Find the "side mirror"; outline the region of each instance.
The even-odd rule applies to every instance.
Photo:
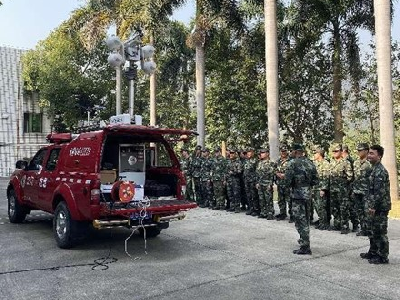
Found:
[[[25,169],[27,167],[28,163],[27,161],[23,160],[18,160],[16,163],[16,169]]]

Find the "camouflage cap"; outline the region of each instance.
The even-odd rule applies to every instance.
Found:
[[[369,145],[366,143],[359,143],[357,146],[357,150],[360,151],[365,150],[369,150]]]
[[[323,155],[325,154],[325,150],[320,146],[316,146],[313,148],[313,152],[315,153],[319,153]]]
[[[195,150],[201,150],[202,148],[202,146],[201,145],[197,145],[195,148]]]
[[[188,152],[188,149],[186,148],[181,148],[181,152]]]
[[[207,148],[203,148],[202,152],[209,152],[211,151]]]
[[[236,153],[237,151],[237,149],[232,147],[230,147],[228,151],[231,153]]]
[[[282,144],[280,147],[280,151],[288,151],[288,148],[286,144]]]
[[[332,151],[342,151],[342,145],[339,143],[334,143],[332,146]]]
[[[292,150],[295,151],[305,151],[304,145],[299,143],[294,143],[292,146]]]
[[[269,147],[263,147],[259,149],[259,153],[269,153],[270,149],[269,151]]]
[[[247,152],[254,151],[255,151],[254,147],[247,147],[246,150]]]

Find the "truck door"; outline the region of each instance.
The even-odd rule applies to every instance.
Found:
[[[61,149],[60,147],[56,147],[49,150],[49,155],[47,160],[45,161],[44,166],[40,175],[39,182],[39,189],[38,204],[42,210],[48,211],[52,211],[52,200],[55,190],[60,183],[60,179],[57,177],[58,165],[58,161]]]
[[[30,162],[27,167],[25,183],[24,192],[24,199],[32,204],[36,207],[38,207],[38,203],[39,183],[39,178],[43,169],[43,163],[47,153],[47,148],[43,148],[38,151],[35,155]]]

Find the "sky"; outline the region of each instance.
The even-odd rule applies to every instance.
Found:
[[[2,0],[3,5],[0,8],[0,46],[9,46],[21,49],[33,49],[39,41],[45,39],[49,34],[53,30],[57,27],[64,21],[68,19],[73,10],[85,4],[85,0]],[[183,22],[187,24],[194,15],[195,5],[195,0],[188,0],[186,5],[174,13],[172,18]],[[395,14],[392,26],[392,34],[393,40],[400,41],[400,1],[395,1]],[[361,48],[366,48],[371,39],[371,35],[366,32],[360,32]]]

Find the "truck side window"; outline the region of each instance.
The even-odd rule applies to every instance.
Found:
[[[56,168],[60,152],[61,149],[60,148],[56,148],[51,150],[48,161],[47,161],[45,169],[49,171],[53,171]]]
[[[47,149],[40,149],[35,155],[30,162],[28,168],[28,170],[39,170],[42,165],[47,152]]]
[[[158,158],[157,167],[171,167],[172,165],[172,163],[171,158],[169,153],[163,144],[157,144],[159,145]]]

